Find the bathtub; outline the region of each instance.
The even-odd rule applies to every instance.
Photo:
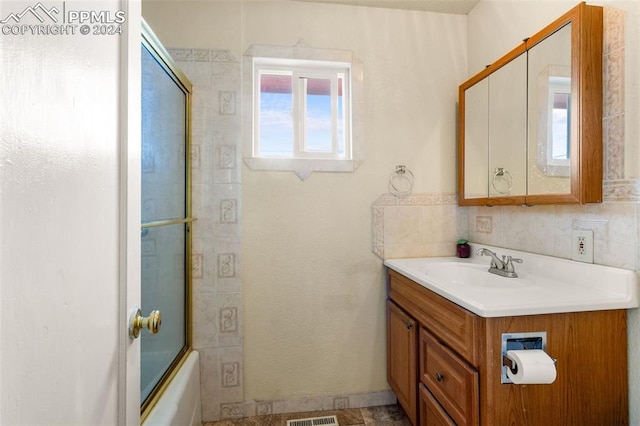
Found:
[[[142,426],[157,426],[174,425],[185,426],[189,425],[194,426],[201,426],[201,415],[200,386],[200,376],[199,353],[196,351],[192,351],[187,358],[155,406],[144,421]]]

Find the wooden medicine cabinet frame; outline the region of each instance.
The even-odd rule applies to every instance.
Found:
[[[603,156],[602,122],[603,104],[603,77],[602,73],[603,43],[603,8],[598,6],[589,6],[582,2],[489,66],[459,86],[458,161],[458,201],[460,206],[536,205],[549,204],[581,204],[602,202]],[[495,196],[490,195],[490,176],[487,172],[487,195],[468,199],[465,190],[465,91],[522,55],[567,25],[571,23],[571,96],[570,119],[570,192]],[[529,144],[535,144],[539,142],[528,140],[529,129],[525,133],[525,156],[531,151]],[[525,110],[529,108],[529,93]],[[525,163],[529,169],[529,160],[525,158]],[[491,121],[487,112],[487,122]],[[529,178],[529,170],[524,174]]]

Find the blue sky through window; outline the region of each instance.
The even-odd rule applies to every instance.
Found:
[[[292,101],[292,97],[291,93],[267,93],[260,94],[260,155],[265,156],[288,157],[293,156],[293,136]]]
[[[292,75],[263,74],[261,78],[260,107],[260,150],[259,155],[266,157],[294,157],[294,127],[292,85]],[[305,86],[307,90],[306,97],[306,108],[304,120],[304,142],[305,146],[300,148],[307,152],[324,153],[330,154],[334,151],[331,88],[331,80],[327,78],[307,78]],[[340,77],[338,91],[337,129],[338,141],[338,153],[340,157],[344,155],[344,132],[342,82]]]

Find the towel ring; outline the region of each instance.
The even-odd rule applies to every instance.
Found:
[[[513,177],[508,171],[503,168],[496,168],[493,176],[491,180],[491,184],[493,188],[497,193],[502,194],[509,194],[513,187]],[[496,186],[496,179],[498,182],[502,182],[506,183],[506,189],[504,189],[504,184]]]
[[[397,165],[395,172],[391,176],[389,180],[388,188],[390,193],[396,195],[407,195],[411,193],[413,187],[414,181],[414,174],[403,165]]]

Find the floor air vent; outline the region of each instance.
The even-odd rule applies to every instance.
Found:
[[[310,418],[303,419],[287,420],[287,426],[338,426],[339,424],[335,415],[334,416],[330,416]]]

